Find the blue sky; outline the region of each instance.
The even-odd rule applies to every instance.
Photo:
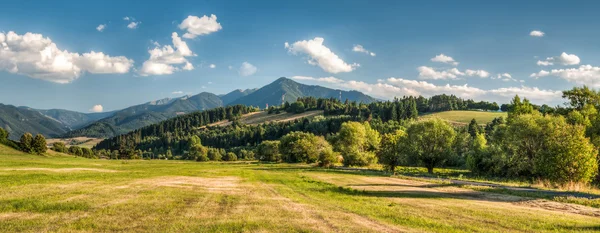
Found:
[[[597,13],[600,9],[599,3],[592,1],[414,1],[196,1],[157,2],[135,1],[13,1],[4,3],[0,11],[0,44],[4,50],[0,54],[0,103],[45,109],[58,108],[87,112],[101,110],[94,105],[101,105],[103,111],[115,110],[156,99],[208,92],[223,94],[232,90],[259,87],[283,76],[305,83],[343,89],[355,89],[382,99],[405,95],[455,94],[467,98],[505,102],[517,93],[538,103],[561,104],[560,91],[583,84],[600,87],[600,81],[594,82],[600,75],[600,49]],[[185,46],[174,45],[173,32]],[[152,59],[149,50],[158,52]],[[138,27],[127,28],[134,21]],[[53,51],[43,58],[43,51]]]

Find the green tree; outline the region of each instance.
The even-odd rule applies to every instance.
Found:
[[[31,153],[32,151],[33,135],[30,133],[27,132],[23,134],[20,139],[20,146],[21,150],[27,153]]]
[[[342,124],[339,132],[335,138],[335,149],[340,152],[343,158],[343,162],[344,166],[366,166],[377,161],[375,153],[378,149],[380,141],[380,137],[379,133],[370,127],[369,123],[347,122]]]
[[[536,170],[539,176],[552,182],[558,184],[589,183],[596,174],[598,170],[597,151],[585,136],[584,132],[585,128],[580,125],[570,125],[559,121],[544,140],[545,147],[536,158],[535,162]]]
[[[279,151],[282,155],[282,159],[286,162],[295,163],[300,162],[309,163],[313,163],[317,161],[322,150],[326,149],[331,147],[327,141],[322,137],[318,137],[311,133],[300,132],[296,131],[297,132],[292,132],[284,136],[280,139]]]
[[[257,147],[257,151],[256,156],[257,154],[259,161],[277,162],[281,161],[281,155],[279,152],[279,141],[262,141]]]
[[[83,151],[80,147],[76,146],[73,146],[69,147],[69,154],[70,154],[81,157],[82,155],[83,157]]]
[[[57,142],[53,143],[53,145],[52,150],[63,153],[67,153],[68,151],[68,149],[67,149],[65,144],[62,142]]]
[[[305,107],[303,102],[301,102],[297,101],[297,102],[292,103],[289,108],[289,112],[298,114],[299,113],[303,113],[305,111]]]
[[[471,137],[475,137],[480,132],[480,128],[478,124],[477,125],[477,121],[473,118],[470,122],[468,126],[468,131],[471,136]]]
[[[208,151],[208,158],[212,161],[221,161],[222,157],[222,154],[220,150],[216,148],[209,148]]]
[[[600,106],[600,94],[598,91],[591,89],[587,86],[584,85],[583,87],[575,87],[570,90],[563,91],[562,98],[569,99],[569,105],[573,108],[578,110],[582,109],[586,105],[591,105],[595,107]]]
[[[514,117],[515,116],[526,114],[532,114],[534,111],[533,105],[529,102],[529,100],[525,98],[524,98],[522,102],[520,98],[517,94],[512,100],[511,102],[511,106],[509,110],[508,115],[509,119]]]
[[[224,161],[237,161],[238,158],[236,154],[232,152],[227,152],[223,158]]]
[[[407,155],[406,144],[406,140],[407,136],[404,131],[399,130],[394,133],[387,133],[382,136],[380,148],[377,154],[379,163],[383,164],[387,171],[394,172],[396,167],[406,162]]]
[[[320,151],[318,162],[318,166],[328,168],[335,166],[334,165],[339,162],[339,154],[333,151],[332,147],[328,147]]]
[[[94,158],[95,156],[94,152],[89,148],[83,147],[81,148],[82,152],[82,156],[86,158]]]
[[[0,141],[1,141],[8,138],[9,134],[8,131],[7,131],[2,128],[0,128]]]
[[[452,147],[456,134],[453,128],[445,121],[438,119],[432,119],[423,121],[416,122],[410,125],[407,130],[408,138],[407,136],[408,153],[412,159],[408,160],[413,163],[422,165],[427,168],[429,174],[433,173],[435,167],[442,165],[448,160],[452,154]]]
[[[40,155],[46,152],[47,148],[46,141],[43,135],[39,134],[37,134],[33,140],[32,144],[31,145],[31,152],[36,154]]]

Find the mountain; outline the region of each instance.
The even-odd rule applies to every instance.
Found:
[[[252,93],[258,89],[256,88],[252,89],[248,89],[244,90],[238,89],[224,95],[221,95],[220,97],[224,104],[227,105],[232,102],[242,97],[244,97]]]
[[[80,129],[74,130],[62,136],[65,137],[75,137],[79,136],[98,137],[110,137],[125,133],[130,131],[174,117],[178,115],[200,110],[205,110],[223,106],[223,102],[217,95],[210,93],[204,92],[197,95],[191,96],[185,96],[178,98],[169,98],[153,101],[130,107],[117,111],[111,116],[99,120],[91,124]]]
[[[280,105],[282,102],[282,94],[284,97],[284,101],[293,102],[299,97],[303,97],[310,96],[318,98],[340,98],[340,91],[343,100],[347,99],[353,101],[368,103],[377,101],[376,99],[357,91],[344,91],[322,87],[323,86],[301,84],[290,79],[283,77],[247,95],[230,102],[229,105],[234,105],[239,104],[257,106],[263,109],[267,104],[272,105]]]
[[[9,138],[15,140],[19,139],[22,134],[26,132],[29,132],[33,134],[42,134],[47,137],[55,137],[67,132],[71,129],[59,121],[43,114],[37,110],[33,109],[8,105],[0,104],[0,127],[6,129],[10,134]]]
[[[93,122],[112,115],[115,112],[90,113],[84,113],[73,111],[60,109],[56,109],[42,110],[27,108],[41,113],[46,116],[56,120],[60,122],[64,125],[70,129],[77,129],[85,126]]]

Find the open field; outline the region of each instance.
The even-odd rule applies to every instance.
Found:
[[[63,142],[68,147],[72,146],[76,146],[90,148],[94,147],[97,144],[103,140],[102,138],[79,137],[74,137],[76,138],[56,138],[46,139],[47,145],[51,147],[55,142]]]
[[[90,231],[213,232],[468,232],[474,231],[495,232],[569,232],[576,231],[591,232],[600,230],[600,220],[594,216],[594,208],[465,189],[446,184],[382,176],[372,172],[352,170],[328,170],[299,165],[280,164],[230,163],[205,163],[178,161],[134,161],[92,160],[58,155],[47,157],[28,155],[0,146],[0,214],[0,232]]]
[[[240,120],[241,123],[252,125],[271,122],[279,122],[292,121],[298,119],[305,118],[309,118],[320,115],[324,115],[322,110],[314,110],[298,114],[284,112],[279,114],[268,114],[268,112],[264,111],[255,112],[243,115]],[[227,120],[222,121],[218,122],[208,125],[211,126],[226,126],[231,124],[231,122]]]
[[[490,122],[495,118],[500,117],[507,117],[507,112],[496,112],[474,111],[446,111],[444,112],[439,112],[430,114],[422,115],[421,118],[424,119],[436,117],[447,121],[451,123],[458,124],[467,124],[474,118],[480,124],[486,124]]]

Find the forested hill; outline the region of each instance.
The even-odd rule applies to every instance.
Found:
[[[285,101],[293,102],[300,97],[304,97],[309,96],[319,98],[339,98],[340,91],[319,86],[307,85],[301,84],[286,78],[280,78],[270,84],[259,89],[236,90],[221,96],[206,92],[193,96],[174,99],[164,99],[130,107],[117,112],[112,116],[98,121],[83,128],[72,131],[63,136],[68,137],[84,136],[91,137],[111,137],[121,134],[174,117],[181,114],[201,110],[206,110],[228,105],[238,105],[253,106],[264,108],[267,103],[272,106],[281,104],[281,97],[285,94]],[[360,92],[354,91],[342,91],[342,98],[351,101],[366,103],[371,103],[377,100]]]
[[[284,97],[284,101],[293,102],[300,97],[305,97],[309,96],[317,98],[340,98],[340,90],[332,89],[314,85],[307,85],[299,83],[287,78],[282,77],[272,83],[261,88],[248,95],[233,101],[229,104],[233,105],[238,104],[257,106],[264,109],[267,104],[271,106],[282,104],[282,94]],[[342,97],[343,100],[348,99],[349,101],[353,101],[365,103],[369,103],[377,101],[376,99],[357,91],[341,91]]]
[[[9,139],[18,139],[23,133],[28,132],[35,134],[42,134],[50,137],[54,136],[58,136],[67,132],[70,128],[59,121],[43,114],[36,110],[32,109],[0,104],[0,128],[2,128],[9,132]]]
[[[222,100],[216,95],[211,93],[204,92],[197,95],[191,96],[186,96],[174,99],[164,99],[134,106],[118,111],[113,115],[95,122],[83,128],[66,133],[63,137],[75,137],[79,136],[96,137],[110,137],[121,134],[149,125],[163,121],[185,113],[194,112],[194,111],[211,109],[223,106]]]

